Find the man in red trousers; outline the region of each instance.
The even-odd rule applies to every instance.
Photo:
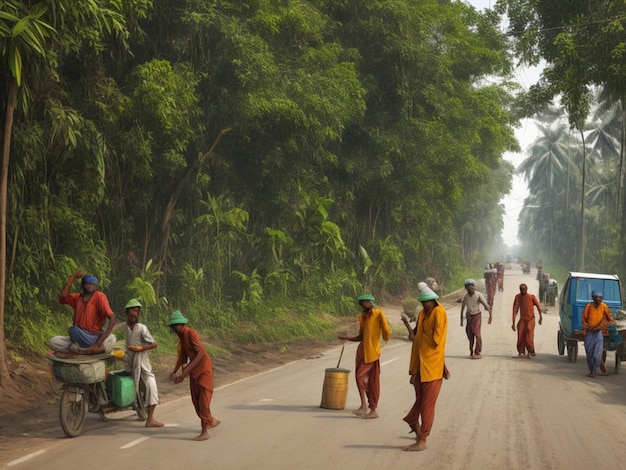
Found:
[[[202,441],[210,438],[208,430],[219,425],[220,421],[213,417],[210,409],[213,392],[213,369],[211,359],[204,347],[197,332],[187,326],[188,320],[180,311],[173,311],[168,325],[179,336],[178,353],[178,359],[170,378],[174,383],[181,383],[185,377],[189,377],[191,398],[198,416],[201,420],[201,433],[192,440]],[[182,366],[181,374],[177,373]]]
[[[516,331],[515,321],[518,310],[520,314],[520,318],[517,324],[517,344],[518,356],[523,357],[535,356],[534,339],[535,318],[534,307],[537,308],[539,315],[539,325],[542,325],[542,311],[541,306],[537,298],[532,294],[527,293],[528,288],[526,284],[522,283],[519,287],[520,293],[515,296],[512,314],[512,331]],[[527,352],[529,356],[525,356]]]

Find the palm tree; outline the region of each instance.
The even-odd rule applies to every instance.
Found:
[[[617,166],[617,181],[606,181],[607,184],[611,184],[617,188],[616,201],[615,207],[616,215],[619,214],[622,183],[624,156],[624,134],[625,136],[623,109],[621,101],[613,99],[609,94],[606,88],[601,88],[596,96],[597,105],[592,115],[594,129],[588,134],[587,139],[593,152],[594,152],[606,163],[613,166]],[[618,159],[619,163],[615,165]]]
[[[555,211],[570,207],[570,186],[572,182],[575,186],[580,179],[580,167],[577,163],[580,159],[580,141],[572,136],[566,123],[556,120],[550,125],[538,125],[540,137],[527,149],[528,157],[521,163],[517,171],[526,179],[532,199],[526,201],[526,210],[523,214],[523,226],[526,231],[533,234],[534,242],[542,240],[542,246],[546,246],[546,242],[550,243],[550,252],[553,248],[552,244],[554,229],[554,223]]]

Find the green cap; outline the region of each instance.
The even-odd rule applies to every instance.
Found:
[[[421,303],[422,302],[430,300],[436,300],[439,298],[437,294],[430,290],[430,292],[424,292],[420,294],[418,299]]]
[[[372,302],[372,303],[375,302],[375,298],[370,294],[363,294],[358,297],[358,301],[360,302],[366,300],[368,300]]]
[[[440,297],[424,282],[418,283],[418,288],[420,292],[418,299],[421,302],[432,300],[436,300]]]
[[[125,309],[127,309],[135,307],[142,307],[141,303],[136,299],[134,297],[127,302]]]
[[[169,321],[168,325],[171,326],[177,324],[186,324],[188,323],[188,319],[184,317],[182,313],[178,310],[173,312]]]

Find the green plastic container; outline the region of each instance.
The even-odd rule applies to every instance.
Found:
[[[112,401],[119,407],[126,407],[132,405],[135,400],[136,396],[134,382],[131,376],[125,375],[120,375],[116,373],[110,373],[107,379],[107,387],[110,392]]]

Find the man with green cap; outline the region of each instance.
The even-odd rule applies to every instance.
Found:
[[[152,371],[150,359],[147,351],[156,348],[157,344],[146,325],[138,322],[142,305],[138,300],[133,298],[126,303],[125,310],[127,315],[126,334],[126,344],[127,354],[124,358],[127,366],[127,370],[131,373],[134,381],[136,392],[139,393],[139,387],[140,381],[143,381],[145,388],[145,405],[148,411],[145,427],[162,427],[165,425],[154,418],[154,413],[156,406],[159,402],[157,383],[154,373]]]
[[[359,333],[355,336],[350,337],[345,333],[339,333],[338,338],[344,340],[361,342],[357,348],[355,377],[361,401],[360,407],[352,412],[358,416],[367,419],[379,418],[376,410],[380,395],[380,365],[381,345],[380,340],[381,336],[387,342],[393,334],[382,309],[373,308],[374,297],[370,294],[363,294],[357,298],[362,311],[358,318],[359,322]]]
[[[419,314],[415,328],[409,368],[410,382],[413,386],[415,391],[415,401],[413,407],[403,419],[416,434],[416,443],[404,448],[405,451],[422,451],[426,449],[426,440],[429,435],[434,422],[435,406],[442,384],[442,379],[446,377],[447,371],[445,364],[445,351],[447,332],[447,313],[442,305],[438,301],[438,295],[431,290],[423,281],[417,285],[420,292],[418,299],[423,304],[423,309]]]
[[[220,421],[212,416],[210,407],[214,388],[213,379],[213,370],[211,358],[203,345],[197,332],[187,326],[188,320],[180,311],[173,311],[168,325],[179,336],[178,353],[178,358],[173,371],[170,375],[170,379],[175,383],[181,383],[185,377],[189,377],[191,398],[196,412],[201,421],[201,433],[192,440],[201,441],[211,438],[207,430],[219,426]],[[177,375],[177,371],[182,368],[181,373]]]

